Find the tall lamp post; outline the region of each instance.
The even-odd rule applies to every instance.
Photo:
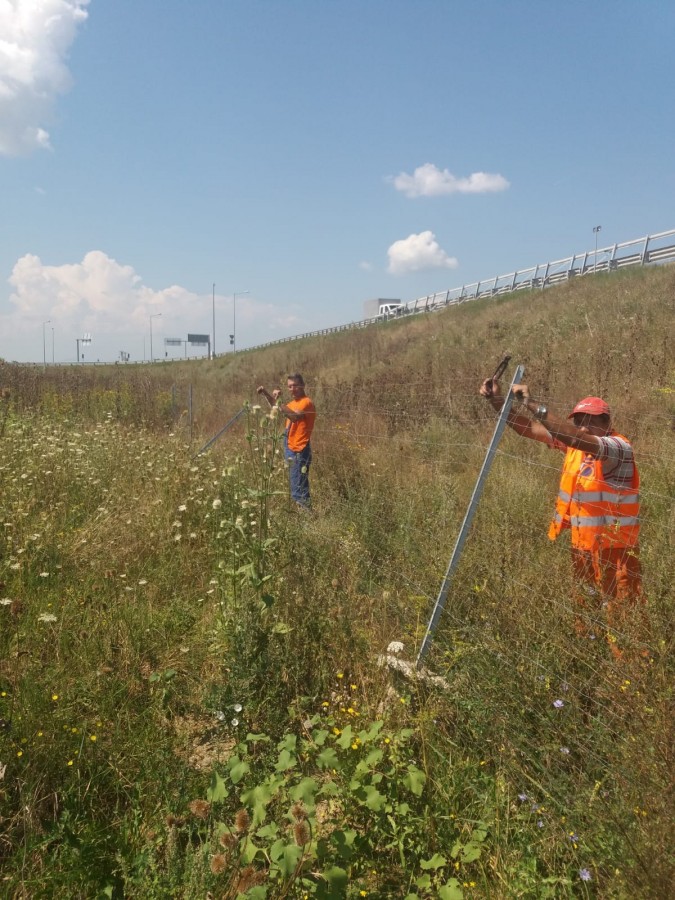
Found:
[[[45,328],[46,324],[49,324],[51,320],[47,320],[42,323],[43,337],[43,370],[47,371],[46,370],[46,345]]]
[[[161,317],[163,313],[151,314],[149,318],[150,324],[150,362],[152,363],[154,362],[153,349],[153,341],[152,322],[153,318]]]
[[[232,342],[233,352],[236,352],[236,298],[238,294],[240,296],[249,293],[249,290],[233,293],[233,327]]]
[[[598,225],[593,227],[593,231],[595,235],[595,246],[594,269],[594,275],[597,269],[597,263],[598,241],[598,234],[600,231],[602,226]]]
[[[216,353],[216,329],[215,306],[215,283],[213,283],[212,292],[212,347],[211,356],[214,360]]]
[[[52,364],[56,363],[55,362],[54,341],[54,328],[52,325],[51,329],[52,337]]]

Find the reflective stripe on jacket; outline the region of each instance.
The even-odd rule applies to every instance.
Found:
[[[553,541],[563,529],[570,528],[572,545],[580,549],[589,550],[610,547],[634,547],[639,541],[639,474],[634,463],[631,487],[615,487],[604,480],[601,460],[589,456],[585,451],[568,448],[566,454],[562,472],[554,517],[549,528],[548,537]],[[627,441],[622,435],[613,435]]]

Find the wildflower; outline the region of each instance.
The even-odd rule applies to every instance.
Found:
[[[229,832],[225,832],[219,836],[219,843],[225,848],[231,851],[237,844],[237,839],[234,835]]]
[[[521,793],[517,795],[520,802],[524,802],[528,800],[528,795],[525,793]]]
[[[70,767],[72,767],[74,763],[75,762],[71,759],[72,760],[68,760],[67,765]]]
[[[537,821],[537,825],[540,829],[544,827],[544,821],[540,819]]]
[[[241,712],[243,708],[241,703],[236,703],[233,705],[233,709],[235,713],[239,713]]]
[[[330,705],[328,701],[323,701],[321,705],[321,706],[325,708],[330,706],[328,705]]]
[[[217,498],[213,500],[212,504],[212,508],[215,510],[219,509],[222,505],[222,501]]]
[[[5,606],[9,606],[12,604],[12,600],[9,598],[5,597],[5,598],[0,599],[0,605]]]
[[[587,882],[592,880],[592,876],[590,872],[587,868],[581,868],[578,873],[581,880]]]
[[[402,642],[398,641],[391,641],[387,648],[387,652],[392,654],[396,654],[400,653],[404,650],[404,646]]]
[[[365,890],[361,890],[358,896],[365,897],[367,896],[367,891]]]
[[[304,806],[301,802],[297,802],[291,807],[290,811],[292,816],[298,821],[302,820],[307,818],[307,813]]]
[[[44,578],[50,577],[49,576],[50,572],[41,572],[40,574],[39,572],[39,577]]]
[[[187,507],[186,504],[182,504],[178,507],[178,511],[181,512],[186,511]]]
[[[21,757],[23,756],[23,751],[21,750],[19,750],[16,755],[20,758]]]
[[[95,734],[91,734],[93,735],[90,735],[90,741],[95,742],[96,742],[97,738],[97,737]]]
[[[226,717],[225,713],[221,710],[217,710],[215,714],[216,719],[220,722],[224,721]]]
[[[142,586],[148,584],[147,579],[140,579],[138,582],[138,584]]]
[[[357,685],[355,684],[350,684],[350,688],[351,690],[355,690],[357,689]]]
[[[48,623],[52,623],[57,621],[57,616],[51,613],[43,613],[38,616],[38,622]]]
[[[56,693],[53,693],[51,696],[51,700],[55,702],[58,701],[59,697],[60,696]]]
[[[552,705],[557,709],[561,709],[564,705],[564,701],[560,699],[556,699],[553,703]]]
[[[239,719],[235,717],[231,720],[231,724],[233,727],[237,727],[239,724]]]
[[[340,672],[338,672],[336,676],[339,679],[343,679],[344,677],[344,673]]]

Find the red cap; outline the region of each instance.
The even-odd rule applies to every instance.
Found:
[[[598,397],[587,397],[578,402],[567,418],[571,418],[577,413],[592,415],[610,415],[610,409],[607,403],[602,399]]]

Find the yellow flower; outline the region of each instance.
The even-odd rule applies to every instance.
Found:
[[[23,751],[21,750],[19,750],[16,755],[20,758],[21,757],[23,756]]]
[[[72,759],[68,761],[67,764],[69,767],[72,766],[74,761]]]
[[[329,707],[329,702],[327,701],[323,701],[321,705],[323,706],[321,707]]]
[[[41,737],[43,736],[43,732],[42,731],[38,731],[37,733],[37,737]]]
[[[365,897],[367,896],[367,891],[363,890],[361,890],[358,896]]]
[[[56,701],[59,699],[59,695],[57,693],[53,693],[51,696],[52,701]]]
[[[357,689],[357,685],[355,684],[350,684],[350,686],[351,690],[355,690]]]
[[[337,678],[339,679],[343,679],[344,678],[344,674],[342,672],[338,672],[337,674]]]
[[[351,715],[353,715],[355,714],[355,710],[351,707],[350,706],[347,710],[347,713]]]
[[[97,736],[95,734],[91,734],[93,735],[90,735],[90,739],[93,743],[94,742],[97,740]]]

